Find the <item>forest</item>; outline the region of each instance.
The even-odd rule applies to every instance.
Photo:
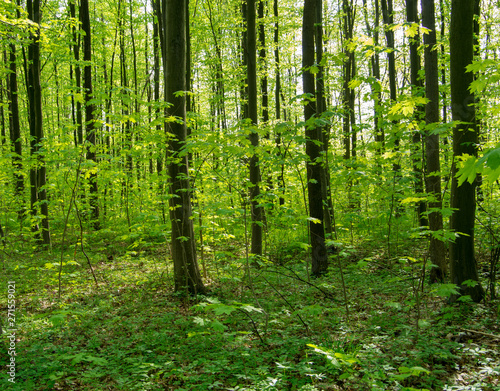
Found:
[[[0,389],[26,391],[59,390],[297,390],[401,390],[500,390],[500,283],[500,3],[495,0],[161,0],[0,0],[0,253]]]

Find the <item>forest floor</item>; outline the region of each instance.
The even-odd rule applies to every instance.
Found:
[[[500,349],[499,302],[446,304],[453,287],[447,284],[429,285],[414,249],[405,250],[408,255],[389,260],[380,248],[345,248],[331,257],[330,273],[320,278],[309,279],[305,260],[307,253],[298,246],[285,247],[259,268],[253,267],[248,278],[245,252],[235,244],[204,251],[207,267],[205,281],[210,293],[206,296],[186,297],[173,293],[172,272],[165,245],[159,244],[126,249],[129,244],[102,238],[85,255],[78,246],[63,254],[56,247],[50,252],[11,252],[3,255],[0,310],[4,330],[0,358],[3,370],[0,376],[2,390],[283,390],[500,390]],[[6,370],[8,337],[7,298],[8,281],[15,281],[15,289],[15,383],[11,383]],[[87,262],[92,262],[98,285],[94,281]],[[61,293],[59,298],[59,274],[62,260]]]

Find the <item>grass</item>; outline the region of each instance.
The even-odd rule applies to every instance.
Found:
[[[500,335],[497,303],[447,305],[444,288],[421,283],[422,263],[412,257],[388,261],[379,249],[364,250],[348,248],[333,256],[329,274],[309,282],[305,265],[306,253],[300,248],[281,249],[279,260],[252,270],[250,278],[244,275],[245,259],[239,257],[243,250],[234,243],[229,247],[210,250],[206,282],[210,290],[210,296],[187,297],[173,293],[168,251],[163,244],[143,243],[132,251],[126,242],[98,237],[88,255],[99,283],[95,286],[86,259],[78,248],[68,248],[64,255],[61,299],[58,290],[60,252],[10,253],[3,263],[2,288],[11,280],[16,280],[16,384],[7,382],[7,373],[1,374],[2,389],[23,390],[402,390],[500,390],[500,353],[495,335]],[[343,265],[347,304],[344,299],[338,264],[334,257],[339,257]],[[6,327],[7,296],[1,295],[2,321]],[[0,355],[2,366],[9,359],[4,346]],[[414,249],[406,249],[416,259]]]

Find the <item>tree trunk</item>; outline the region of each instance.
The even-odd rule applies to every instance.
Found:
[[[412,135],[412,157],[415,193],[420,196],[424,192],[423,165],[423,150],[421,132],[419,127],[416,125]],[[420,76],[421,66],[421,60],[419,52],[420,40],[420,28],[414,36],[409,38],[410,60],[410,74],[412,93],[413,97],[422,96],[422,90],[423,84]],[[406,11],[408,23],[419,23],[418,14],[418,0],[406,0]],[[420,227],[424,227],[428,225],[427,219],[425,214],[426,210],[426,204],[424,200],[417,202],[416,211]],[[417,125],[422,120],[424,108],[420,104],[415,111],[414,120]]]
[[[168,115],[177,117],[179,121],[167,123],[168,131],[174,136],[168,138],[168,151],[170,159],[168,170],[170,181],[171,248],[174,266],[175,291],[187,291],[192,294],[199,294],[205,291],[197,263],[191,205],[188,163],[187,156],[181,153],[184,147],[187,135],[186,120],[186,99],[184,94],[177,95],[177,91],[186,91],[186,0],[166,0],[166,6],[163,25],[166,29],[164,66],[165,72],[165,100],[173,105],[167,109]]]
[[[37,204],[40,205],[41,223],[41,242],[45,245],[51,245],[49,223],[48,204],[47,195],[45,187],[46,183],[46,169],[43,157],[40,151],[42,146],[44,137],[43,130],[42,99],[42,90],[40,78],[41,69],[40,58],[40,24],[41,20],[40,11],[40,0],[27,0],[28,17],[38,26],[32,32],[32,40],[29,47],[28,56],[29,71],[28,80],[28,96],[29,104],[30,134],[31,138],[30,147],[31,155],[36,162],[36,166],[32,166],[30,170],[31,204],[31,208],[33,216],[37,216]],[[37,231],[40,229],[36,223],[33,229]]]
[[[16,48],[14,44],[9,44],[9,64],[10,74],[8,80],[8,86],[9,108],[10,115],[9,120],[10,136],[11,142],[14,148],[14,153],[12,157],[12,161],[14,170],[15,186],[15,195],[20,206],[18,210],[18,217],[21,221],[25,212],[23,196],[24,190],[24,178],[22,174],[23,167],[22,160],[22,144],[20,123],[19,114],[18,93]]]
[[[381,0],[382,8],[382,12],[385,28],[385,33],[387,46],[389,50],[387,51],[388,63],[389,86],[390,92],[390,99],[393,105],[397,100],[396,68],[395,57],[395,48],[394,31],[392,27],[394,23],[393,12],[392,0]],[[396,147],[399,145],[399,139],[396,137],[395,143]]]
[[[274,51],[275,63],[275,115],[277,121],[281,120],[281,73],[280,66],[279,43],[279,19],[278,0],[274,0],[273,7],[273,12],[275,20],[274,29],[274,41],[275,47]],[[279,205],[284,205],[285,201],[284,195],[286,191],[286,187],[284,179],[284,163],[282,163],[280,171],[277,178],[278,186],[281,191],[279,197]],[[281,133],[278,131],[276,135],[276,143],[278,154],[278,158],[284,160],[284,156],[281,138]]]
[[[259,137],[255,127],[257,127],[258,121],[257,88],[256,44],[256,17],[255,0],[247,0],[247,43],[246,47],[247,65],[248,101],[248,116],[251,121],[251,128],[249,137],[252,147],[256,149],[259,145]],[[259,157],[254,149],[249,162],[250,186],[251,211],[252,225],[251,254],[262,256],[262,231],[263,211],[260,205],[260,174]]]
[[[439,123],[439,76],[436,37],[435,22],[435,13],[434,0],[422,0],[422,23],[424,27],[428,29],[428,33],[424,35],[424,40],[425,48],[424,52],[425,60],[425,90],[428,101],[425,110],[425,117],[427,126]],[[440,209],[442,208],[441,193],[441,183],[439,149],[439,134],[433,134],[428,128],[425,135],[426,169],[426,190],[431,199],[428,203],[431,210],[429,214],[429,229],[434,232],[443,230],[443,219]],[[444,242],[432,235],[431,234],[429,254],[431,263],[436,266],[432,268],[430,275],[431,281],[438,282],[443,282],[446,274],[446,252]]]
[[[160,29],[162,17],[159,0],[151,0],[154,17],[157,22],[153,23],[153,68],[154,76],[153,81],[154,87],[153,89],[154,99],[155,103],[160,101],[160,51],[162,41],[160,33],[163,31]],[[161,152],[156,159],[156,169],[158,177],[158,194],[160,194],[160,205],[163,223],[165,223],[166,218],[165,207],[165,203],[163,200],[164,188],[163,181],[161,178],[163,170],[163,160]],[[161,109],[157,106],[155,110],[155,116],[157,120],[161,117]],[[160,134],[162,125],[159,122],[156,126],[156,131]]]
[[[260,21],[259,26],[259,57],[261,68],[262,76],[260,82],[261,95],[262,119],[263,125],[267,125],[269,120],[268,95],[268,78],[267,74],[266,51],[265,31],[264,18],[264,4],[265,0],[259,0],[258,9],[258,16]],[[269,137],[269,133],[267,133],[267,137]]]
[[[319,129],[321,140],[321,152],[323,156],[323,161],[320,167],[321,185],[324,223],[325,229],[325,233],[331,237],[335,230],[333,223],[333,204],[331,200],[331,195],[329,183],[328,147],[329,145],[329,134],[330,128],[327,126],[323,126]],[[316,78],[316,112],[319,118],[326,110],[326,101],[324,84],[325,80],[325,71],[323,63],[323,13],[322,0],[316,0],[315,20],[315,34],[316,64],[318,64],[318,72]]]
[[[314,40],[315,30],[314,26],[315,22],[315,12],[316,0],[305,0],[303,18],[302,49],[303,60],[302,65],[304,69],[303,74],[303,90],[306,95],[307,102],[305,102],[304,113],[306,124],[305,134],[306,138],[306,153],[308,157],[307,164],[307,178],[309,213],[310,214],[309,225],[312,255],[312,276],[318,276],[325,273],[328,268],[328,262],[325,244],[325,237],[321,182],[321,161],[320,163],[321,149],[320,142],[321,138],[320,129],[313,123],[309,121],[316,113],[315,94],[315,78],[310,68],[315,64],[315,51]]]
[[[478,134],[475,123],[475,116],[474,95],[470,92],[469,88],[473,80],[473,72],[467,72],[466,67],[473,62],[473,32],[474,0],[452,0],[450,35],[450,64],[451,98],[452,115],[453,121],[461,121],[453,130],[453,150],[454,162],[456,162],[465,154],[477,157]],[[484,298],[484,291],[478,280],[477,266],[474,251],[475,192],[476,183],[465,182],[459,186],[456,176],[456,163],[452,169],[451,202],[451,207],[454,211],[450,219],[450,227],[457,235],[450,247],[450,262],[451,282],[459,286],[461,295],[470,295],[473,301],[478,302]],[[477,285],[463,284],[468,280],[476,281]]]
[[[380,106],[381,96],[380,73],[380,57],[378,51],[375,51],[371,58],[371,75],[373,79],[371,83],[371,92],[373,101],[374,113],[374,139],[376,143],[375,148],[377,155],[380,155],[383,148],[384,140],[384,132],[382,127],[380,127]],[[375,18],[373,27],[371,27],[368,19],[367,0],[363,0],[365,23],[369,35],[373,40],[374,47],[379,47],[379,35],[380,13],[378,0],[374,1]]]
[[[72,48],[75,61],[75,72],[76,94],[81,94],[81,77],[80,56],[80,35],[77,33],[75,25],[72,29],[73,42],[71,43],[70,48]],[[72,95],[72,99],[73,113],[76,109],[76,118],[74,118],[75,123],[76,127],[75,132],[75,145],[83,145],[83,120],[81,103],[80,99],[76,99],[76,106],[75,103],[75,91]],[[70,13],[71,18],[76,21],[76,8],[74,0],[68,2]]]
[[[93,97],[91,57],[92,53],[91,35],[91,31],[88,0],[81,0],[80,15],[82,25],[82,29],[84,33],[84,59],[85,63],[84,70],[84,89],[86,140],[89,144],[86,155],[87,160],[91,161],[94,166],[97,164],[96,143],[96,126],[94,114],[95,106],[92,102]],[[98,195],[97,169],[93,169],[90,173],[89,178],[90,192],[89,197],[92,225],[95,230],[100,230]]]

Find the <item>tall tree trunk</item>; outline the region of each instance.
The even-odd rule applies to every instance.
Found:
[[[157,22],[153,23],[153,61],[154,77],[153,81],[154,85],[153,91],[155,103],[160,101],[160,51],[162,41],[161,36],[162,31],[160,27],[162,19],[160,0],[151,0],[154,18]],[[163,159],[162,154],[158,154],[156,161],[156,169],[158,177],[158,194],[160,194],[160,204],[163,222],[165,223],[166,217],[165,208],[165,204],[163,200],[164,188],[163,181],[161,178],[163,174]],[[155,110],[155,116],[158,121],[161,116],[161,108],[157,106]],[[160,134],[162,125],[158,122],[156,129],[157,133]]]
[[[420,29],[417,27],[417,32],[413,37],[409,37],[410,61],[410,74],[412,93],[413,97],[422,96],[423,83],[420,76],[421,66],[421,60],[419,52],[420,40]],[[421,132],[418,126],[415,126],[412,136],[412,157],[415,194],[420,195],[424,192],[423,165],[423,150]],[[419,23],[418,12],[418,0],[406,0],[406,13],[408,23]],[[417,202],[416,209],[417,215],[420,227],[424,227],[428,225],[427,219],[425,214],[426,210],[426,204],[424,200]],[[414,120],[417,125],[422,120],[424,108],[420,104],[415,111]]]
[[[263,125],[267,125],[268,121],[269,121],[268,86],[267,65],[266,60],[266,48],[264,16],[264,6],[265,0],[259,0],[258,8],[259,28],[259,57],[261,68],[262,75],[260,81],[261,96],[262,118]],[[267,138],[269,137],[269,133],[267,133]]]
[[[384,131],[380,124],[381,115],[380,114],[381,90],[380,75],[380,57],[379,53],[376,49],[371,58],[371,75],[373,78],[371,85],[371,92],[373,101],[374,125],[374,139],[376,143],[375,151],[379,156],[383,150],[384,142]],[[374,24],[371,28],[368,18],[368,12],[367,1],[363,0],[365,21],[366,26],[369,36],[373,38],[373,43],[375,48],[379,46],[379,36],[380,14],[379,0],[375,0],[373,5],[375,12]]]
[[[328,177],[329,179],[328,151],[330,126],[323,126],[319,129],[321,140],[321,152],[323,155],[323,161],[320,167],[323,213],[325,229],[326,234],[330,236],[334,234],[333,215],[333,206]],[[316,64],[318,64],[318,72],[316,76],[316,110],[319,118],[326,110],[326,101],[324,84],[325,82],[325,71],[323,63],[323,8],[322,0],[316,0],[315,21],[315,34]]]
[[[14,170],[15,186],[15,195],[20,206],[18,210],[18,217],[21,221],[25,212],[23,196],[24,190],[24,178],[22,174],[23,167],[22,160],[22,144],[20,123],[19,114],[18,94],[16,46],[12,42],[9,46],[9,64],[10,74],[8,78],[8,86],[9,108],[10,115],[9,119],[10,137],[11,142],[14,148],[14,153],[12,157],[12,162]]]
[[[138,93],[137,58],[137,54],[135,38],[133,22],[133,0],[129,0],[129,27],[130,35],[132,46],[133,70],[134,96],[133,100],[134,102],[134,115],[138,115],[140,112],[140,107]],[[135,122],[129,126],[131,126],[131,133],[130,138],[132,138],[135,134],[136,142],[140,142],[140,135],[137,131],[137,122]],[[136,159],[135,163],[136,167],[137,185],[139,186],[141,174],[140,165],[140,159]]]
[[[96,107],[92,101],[93,97],[91,56],[92,56],[91,30],[88,0],[81,0],[80,15],[82,25],[82,29],[84,33],[84,59],[85,63],[84,70],[84,91],[86,140],[89,144],[86,155],[87,160],[91,161],[93,165],[97,165],[96,140],[96,126],[94,114]],[[89,200],[91,212],[92,225],[95,230],[100,229],[98,195],[97,169],[92,169],[89,176],[89,181],[90,189]]]
[[[343,73],[342,101],[343,115],[344,158],[348,163],[355,154],[355,135],[352,121],[354,118],[354,92],[349,84],[354,76],[354,53],[348,47],[349,42],[353,39],[354,17],[353,0],[343,0],[342,7],[342,36],[343,40],[342,44],[344,54]]]
[[[380,125],[380,113],[381,91],[380,78],[381,80],[380,71],[380,57],[378,52],[376,51],[372,58],[372,70],[374,79],[374,126],[375,140],[378,144],[377,149],[379,153],[383,152],[385,139],[384,130]],[[373,30],[373,38],[375,47],[379,46],[379,36],[380,12],[379,1],[375,0],[375,22]]]
[[[437,125],[440,119],[439,106],[439,77],[435,23],[435,11],[434,0],[422,0],[422,25],[429,30],[424,36],[424,40],[425,48],[424,52],[425,60],[425,90],[428,101],[425,110],[425,116],[427,128],[433,124]],[[427,130],[425,134],[426,169],[426,190],[431,199],[428,204],[430,209],[429,218],[429,229],[434,232],[443,230],[443,220],[441,210],[442,206],[441,195],[441,183],[439,149],[439,135]],[[431,281],[444,282],[446,271],[446,252],[444,242],[431,234],[429,254],[431,263],[436,266],[431,269],[430,277]]]
[[[476,128],[475,117],[474,95],[470,91],[470,86],[473,80],[473,74],[465,69],[473,60],[473,36],[474,0],[452,0],[450,35],[450,64],[451,98],[452,115],[453,121],[461,121],[453,130],[453,150],[454,162],[452,170],[451,201],[451,207],[454,211],[450,219],[450,228],[456,232],[455,241],[450,244],[450,266],[451,282],[459,286],[461,295],[470,295],[473,301],[480,302],[484,296],[484,291],[478,280],[477,266],[474,251],[474,231],[475,209],[476,205],[475,194],[476,183],[465,182],[459,186],[456,174],[456,162],[465,154],[477,156],[478,133]],[[478,282],[475,286],[463,283],[469,279]]]
[[[31,155],[36,163],[30,170],[31,204],[32,215],[37,216],[37,204],[39,205],[41,217],[41,242],[45,245],[51,245],[49,225],[49,219],[47,193],[45,188],[46,182],[46,168],[41,149],[44,137],[43,128],[42,101],[42,90],[40,78],[41,69],[40,58],[40,24],[41,20],[39,0],[27,0],[28,18],[37,26],[32,32],[31,42],[28,53],[29,60],[28,91],[30,126],[30,134],[31,138],[30,147]],[[35,223],[34,229],[38,231],[38,225]]]
[[[83,123],[82,108],[80,99],[75,99],[75,95],[81,93],[81,77],[80,56],[80,34],[77,33],[76,26],[72,26],[72,33],[73,41],[70,46],[73,52],[75,63],[75,75],[76,91],[72,95],[72,110],[74,114],[76,109],[76,119],[74,116],[74,125],[76,125],[75,134],[75,145],[83,145]],[[68,2],[70,12],[70,16],[74,21],[78,20],[76,16],[76,6],[74,0]]]
[[[314,26],[315,22],[315,16],[316,0],[304,0],[302,41],[303,91],[307,95],[304,107],[304,115],[306,123],[305,135],[306,137],[306,153],[308,157],[307,164],[307,178],[309,213],[310,214],[309,227],[312,255],[312,275],[318,276],[326,272],[328,268],[328,262],[325,244],[325,233],[324,229],[321,181],[321,164],[320,160],[321,152],[321,129],[309,120],[313,118],[316,113],[315,94],[315,79],[314,75],[311,71],[311,67],[315,64],[315,49],[314,40],[315,30]]]
[[[392,0],[381,0],[382,8],[382,13],[384,22],[386,41],[388,49],[387,58],[388,56],[388,72],[389,78],[390,100],[393,105],[397,100],[396,68],[395,55],[395,48],[394,31],[392,27],[394,23],[393,10],[393,5]],[[396,135],[395,140],[395,147],[398,148],[399,144],[399,139]],[[400,167],[396,164],[394,170],[399,172]]]
[[[281,118],[281,77],[280,62],[279,39],[279,17],[278,0],[274,0],[273,7],[273,12],[275,20],[274,29],[274,41],[275,47],[274,51],[275,63],[275,115],[278,122]],[[279,204],[284,206],[285,200],[284,196],[286,189],[285,190],[284,172],[285,167],[283,162],[278,176],[278,185],[281,190],[279,197]],[[284,153],[282,145],[281,134],[279,130],[276,135],[276,144],[278,152],[278,157],[284,159]]]
[[[253,149],[252,155],[249,162],[250,186],[251,213],[252,225],[251,253],[255,255],[262,256],[263,209],[260,205],[260,172],[259,157],[256,150],[259,145],[259,137],[256,128],[258,124],[257,83],[256,44],[256,13],[255,0],[247,0],[247,43],[246,47],[247,65],[248,101],[248,116],[251,121],[251,127],[249,139]]]
[[[193,294],[203,293],[205,289],[201,279],[197,261],[191,205],[191,197],[187,156],[181,153],[187,136],[186,119],[186,99],[184,95],[176,96],[177,91],[186,91],[186,0],[166,0],[163,25],[166,30],[164,66],[165,72],[165,100],[173,105],[167,109],[168,115],[178,117],[179,121],[167,123],[168,130],[172,135],[168,140],[170,160],[168,170],[170,181],[170,197],[171,244],[174,267],[175,291],[187,291]]]

